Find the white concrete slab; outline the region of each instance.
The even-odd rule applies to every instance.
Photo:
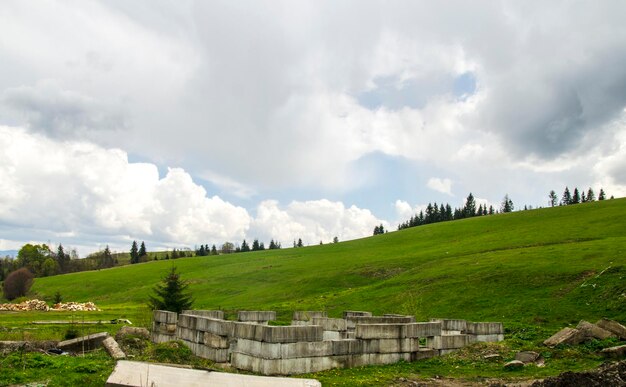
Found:
[[[179,386],[193,387],[198,386],[212,386],[237,387],[241,386],[254,387],[321,387],[321,383],[314,379],[307,379],[257,376],[205,371],[181,368],[134,361],[119,361],[107,381],[106,386],[110,387],[145,386],[156,386],[160,387]]]

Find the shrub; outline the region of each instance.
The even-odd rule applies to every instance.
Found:
[[[16,298],[21,297],[26,295],[32,285],[34,276],[28,269],[24,267],[10,273],[6,278],[3,285],[3,289],[4,297],[9,300],[13,300]]]

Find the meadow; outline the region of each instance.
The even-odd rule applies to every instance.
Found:
[[[276,310],[279,324],[289,322],[293,310],[326,310],[330,317],[340,317],[343,310],[367,310],[375,314],[396,313],[415,315],[420,322],[434,317],[459,318],[474,321],[503,321],[507,331],[507,351],[516,348],[535,348],[554,331],[584,319],[594,322],[603,317],[626,322],[626,198],[559,207],[522,211],[434,224],[341,243],[245,253],[154,261],[114,268],[35,279],[32,296],[51,301],[57,291],[68,301],[94,301],[103,311],[74,315],[76,319],[104,320],[124,318],[148,325],[150,317],[146,302],[154,287],[173,265],[190,285],[197,309],[223,309],[233,318],[235,310]],[[363,376],[362,385],[384,384],[401,374],[414,375],[422,367],[436,367],[431,373],[442,373],[452,357],[413,364],[368,368],[359,375],[382,373],[387,377]],[[63,313],[0,313],[0,340],[14,339],[29,321],[63,319]],[[549,367],[535,371],[537,375],[598,365],[600,361],[591,351],[574,352],[572,358],[558,355]],[[327,384],[347,385],[355,370],[339,370],[318,375]],[[58,338],[63,332],[57,327],[42,327],[27,333],[34,338]],[[502,370],[499,365],[485,374],[499,376]],[[461,376],[476,378],[475,372],[466,371]],[[115,325],[106,325],[113,332]]]

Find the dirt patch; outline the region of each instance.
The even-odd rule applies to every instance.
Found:
[[[557,297],[561,298],[565,296],[572,291],[577,287],[583,282],[595,275],[596,275],[596,271],[591,270],[587,270],[580,273],[566,286],[558,290],[555,294]]]
[[[532,384],[532,387],[556,387],[573,386],[602,387],[606,386],[621,387],[626,386],[626,361],[622,361],[605,364],[595,370],[584,372],[565,372],[555,377],[550,377]]]
[[[371,268],[366,268],[360,271],[359,270],[359,275],[369,278],[380,279],[386,279],[397,275],[403,272],[405,270],[402,268],[373,268],[369,267]]]

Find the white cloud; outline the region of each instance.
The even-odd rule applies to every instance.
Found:
[[[288,245],[294,240],[301,238],[305,244],[316,244],[320,241],[327,243],[332,241],[335,236],[342,240],[354,239],[371,235],[375,226],[382,224],[388,229],[389,223],[374,216],[369,210],[359,208],[355,206],[346,207],[343,203],[323,199],[319,200],[301,202],[297,201],[292,202],[283,209],[279,208],[279,202],[270,200],[261,202],[257,209],[257,215],[251,228],[251,233],[265,240],[274,239]]]
[[[452,180],[447,178],[442,179],[440,178],[430,178],[427,183],[427,187],[431,189],[448,195],[453,196],[451,190],[452,184]]]

